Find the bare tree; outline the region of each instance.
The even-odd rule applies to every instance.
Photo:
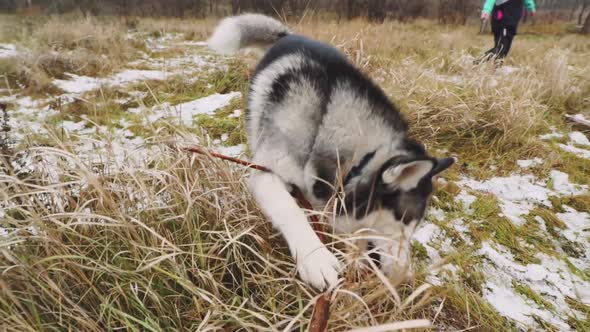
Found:
[[[382,23],[384,21],[385,17],[385,0],[370,0],[369,2],[368,0],[368,5],[367,16],[370,21]]]
[[[582,3],[580,11],[578,18],[578,25],[581,25],[583,20],[584,14],[586,10],[586,8],[590,5],[590,1],[588,0],[584,0]]]
[[[586,19],[583,27],[582,28],[582,33],[585,34],[590,34],[590,15],[589,13],[586,17]]]

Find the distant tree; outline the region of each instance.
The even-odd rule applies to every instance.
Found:
[[[367,16],[370,21],[382,23],[384,20],[386,15],[385,8],[385,0],[369,0],[368,3],[368,7]]]
[[[0,11],[7,12],[15,12],[18,7],[18,2],[20,1],[14,0],[0,0]]]
[[[590,15],[589,13],[586,17],[585,23],[584,24],[582,28],[582,33],[586,34],[590,34]]]
[[[580,12],[578,18],[578,25],[581,25],[583,21],[584,14],[586,10],[586,9],[590,4],[590,0],[583,0],[581,4],[581,7]]]

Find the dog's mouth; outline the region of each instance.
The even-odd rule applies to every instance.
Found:
[[[369,254],[370,259],[373,261],[378,268],[381,268],[381,256],[377,250],[374,248],[376,248],[375,244],[371,241],[368,241],[367,246],[367,251]]]

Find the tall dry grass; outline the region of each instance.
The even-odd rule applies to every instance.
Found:
[[[64,79],[66,73],[89,76],[106,76],[123,68],[130,61],[138,57],[138,51],[145,51],[145,43],[140,39],[130,37],[124,24],[120,19],[67,16],[68,17],[53,17],[46,20],[42,19],[33,26],[29,34],[25,34],[18,44],[20,52],[16,61],[0,59],[4,64],[4,75],[8,79],[2,83],[14,86],[23,85],[31,92],[39,94],[56,92],[51,83],[53,79]]]
[[[70,139],[62,140],[56,135],[51,143],[55,148],[44,147],[27,149],[27,158],[34,161],[26,175],[10,172],[0,175],[1,201],[4,207],[2,227],[10,231],[0,239],[0,315],[3,327],[8,331],[17,331],[58,328],[90,331],[123,329],[152,331],[169,330],[240,330],[267,331],[303,329],[308,325],[317,292],[297,279],[296,270],[283,240],[271,228],[258,211],[245,186],[245,171],[206,157],[188,154],[166,144],[154,144],[157,153],[143,163],[108,172],[96,171],[110,168],[88,163],[75,152]],[[374,274],[370,273],[362,279],[350,278],[334,292],[330,327],[337,330],[428,316],[429,306],[433,300],[427,286],[401,289],[401,300]],[[107,164],[113,162],[108,153],[102,160]],[[179,130],[178,135],[191,136]],[[131,156],[134,151],[124,151]]]
[[[581,112],[588,107],[586,95],[590,94],[588,56],[590,52],[590,40],[583,36],[573,34],[562,36],[564,30],[559,30],[559,35],[530,34],[535,26],[527,26],[522,30],[530,32],[516,37],[513,48],[503,68],[496,69],[490,64],[474,65],[473,61],[493,45],[493,36],[479,35],[475,26],[443,26],[427,21],[408,23],[391,22],[375,25],[360,20],[342,24],[320,22],[313,19],[293,23],[296,31],[332,43],[345,52],[354,63],[382,86],[410,121],[413,134],[435,147],[441,147],[462,153],[468,157],[485,146],[491,158],[520,154],[539,147],[534,137],[546,129],[549,122],[553,122],[567,112]],[[539,30],[546,31],[541,24]]]
[[[73,147],[85,138],[69,136],[57,128],[45,138],[44,147],[29,147],[8,158],[31,161],[34,168],[18,172],[5,163],[0,178],[1,227],[10,231],[0,238],[0,325],[8,331],[49,330],[204,330],[246,330],[251,331],[306,330],[317,292],[301,282],[285,244],[259,212],[245,187],[246,171],[218,161],[181,152],[177,146],[194,144],[191,128],[179,128],[174,124],[151,124],[141,130],[147,146],[155,149],[148,159],[136,164],[130,162],[139,151],[125,151],[124,168],[111,167],[122,151],[105,150],[99,163],[89,161]],[[535,136],[550,124],[564,125],[558,121],[564,113],[588,107],[590,87],[587,57],[590,47],[588,39],[580,36],[518,36],[506,65],[518,69],[508,74],[487,65],[474,66],[471,60],[490,46],[492,36],[476,36],[477,27],[440,26],[424,20],[411,24],[388,22],[380,26],[358,21],[337,25],[311,19],[290,23],[299,32],[337,45],[360,68],[379,83],[409,118],[413,133],[431,148],[445,148],[478,166],[544,151]],[[423,283],[431,267],[421,263],[425,253],[414,252],[418,262],[415,279],[393,291],[375,270],[363,273],[350,266],[342,285],[335,291],[329,328],[333,331],[420,318],[432,320],[437,330],[507,331],[515,329],[480,297],[483,278],[470,252],[459,250],[452,261],[468,269],[455,281],[435,288]],[[41,41],[30,58],[13,60],[30,74],[34,90],[47,92],[52,79],[67,71],[101,75],[125,65],[142,46],[126,45],[127,27],[119,23],[80,20],[66,24],[56,19],[43,24],[21,44],[34,50],[33,40]],[[171,32],[196,40],[204,39],[213,28],[213,21],[142,20],[138,27],[139,39],[161,37]],[[159,102],[160,91],[174,93],[170,100],[183,100],[201,92],[197,86],[180,87],[172,81],[153,87],[151,105]],[[37,60],[52,52],[73,61],[74,65],[49,65],[65,69],[50,71]],[[245,90],[246,70],[218,77],[232,81],[211,84]],[[344,262],[355,253],[354,244],[333,235],[334,249]],[[448,186],[439,191],[439,204],[452,204],[454,190]],[[96,69],[76,69],[93,67],[94,56],[98,56]]]

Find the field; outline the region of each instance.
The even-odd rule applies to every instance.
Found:
[[[232,164],[185,152],[183,148],[197,145],[247,159],[248,153],[244,131],[244,111],[249,76],[257,59],[253,53],[227,58],[210,53],[204,42],[215,26],[215,20],[142,19],[134,23],[115,18],[40,17],[27,22],[16,16],[0,16],[0,102],[8,107],[0,116],[0,324],[5,331],[71,330],[194,331],[249,331],[306,330],[318,292],[300,281],[286,245],[258,210],[246,188],[248,171]],[[515,331],[590,331],[590,129],[566,120],[565,115],[590,118],[590,37],[578,35],[563,23],[523,25],[504,66],[496,70],[492,64],[473,66],[473,60],[492,45],[492,35],[477,35],[478,26],[447,26],[428,21],[374,25],[360,20],[337,24],[309,18],[289,23],[293,30],[334,44],[387,92],[409,120],[413,134],[437,157],[456,155],[460,162],[439,179],[427,220],[414,236],[414,280],[394,287],[373,271],[359,271],[354,263],[361,258],[351,239],[331,235],[331,247],[348,266],[333,296],[329,330],[339,331],[414,319],[430,319],[434,330]]]

